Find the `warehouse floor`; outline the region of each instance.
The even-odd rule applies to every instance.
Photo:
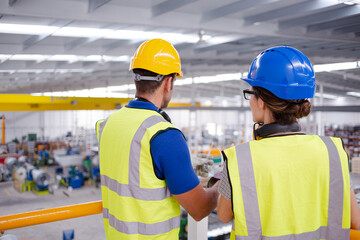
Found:
[[[0,216],[17,213],[48,208],[63,206],[80,203],[101,200],[101,190],[94,187],[86,186],[69,192],[66,188],[62,188],[55,190],[54,194],[38,196],[31,192],[19,193],[13,187],[12,182],[0,182]],[[105,236],[103,228],[102,215],[100,214],[73,219],[38,225],[11,230],[6,231],[6,234],[13,234],[24,240],[37,240],[62,239],[63,230],[74,229],[75,233],[75,239],[80,240],[84,239],[101,240],[105,239]],[[352,182],[354,186],[360,185],[360,175],[356,174],[351,174]]]

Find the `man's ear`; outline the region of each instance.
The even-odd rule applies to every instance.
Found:
[[[166,77],[165,77],[163,81],[164,81],[164,89],[168,92],[170,92],[172,88],[172,76],[168,76]]]

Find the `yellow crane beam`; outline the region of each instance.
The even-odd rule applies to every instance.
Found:
[[[117,109],[127,104],[132,98],[109,98],[87,97],[62,97],[40,96],[34,96],[27,94],[0,94],[0,111],[40,111],[63,110],[110,110]],[[170,103],[168,107],[190,107],[192,104],[174,103]]]

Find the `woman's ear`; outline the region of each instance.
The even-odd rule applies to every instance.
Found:
[[[265,110],[266,107],[264,102],[259,96],[257,99],[258,108],[264,110]]]

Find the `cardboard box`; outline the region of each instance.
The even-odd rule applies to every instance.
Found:
[[[360,157],[353,157],[351,163],[351,172],[353,173],[360,174]]]

